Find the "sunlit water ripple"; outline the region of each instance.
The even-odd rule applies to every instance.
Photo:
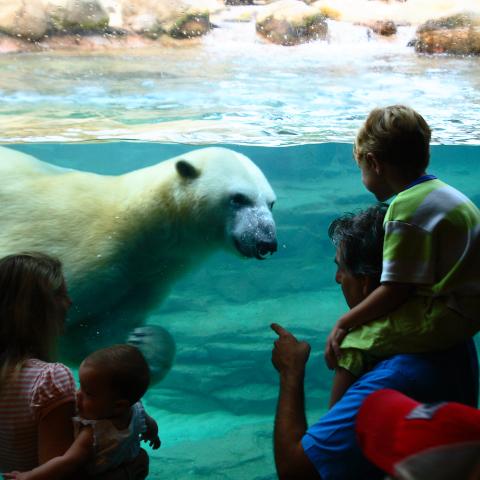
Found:
[[[478,58],[417,55],[407,44],[414,34],[413,27],[401,27],[395,39],[369,38],[364,27],[338,22],[330,23],[330,39],[293,47],[282,47],[264,43],[256,36],[253,23],[220,22],[218,27],[203,39],[199,45],[146,51],[129,50],[121,52],[66,55],[52,52],[2,55],[0,61],[0,142],[61,142],[124,139],[199,144],[226,143],[264,145],[286,145],[325,142],[351,142],[360,123],[372,107],[394,103],[406,103],[420,111],[434,128],[434,142],[445,144],[480,144],[478,121],[480,110],[480,62]]]

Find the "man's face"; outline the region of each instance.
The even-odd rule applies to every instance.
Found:
[[[337,250],[335,258],[335,264],[337,265],[337,269],[335,277],[336,282],[341,285],[342,291],[349,308],[353,308],[363,300],[368,295],[367,288],[366,277],[351,274],[343,263],[339,247]]]

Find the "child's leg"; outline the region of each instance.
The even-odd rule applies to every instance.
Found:
[[[357,379],[350,371],[346,369],[341,367],[337,367],[333,381],[332,386],[329,407],[330,408],[337,402],[341,399],[343,395],[348,389]]]
[[[147,478],[149,473],[149,457],[145,450],[142,447],[139,454],[132,460],[124,463],[114,469],[95,476],[84,477],[89,480],[143,480]]]

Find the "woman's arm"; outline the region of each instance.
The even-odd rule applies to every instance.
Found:
[[[73,473],[85,464],[93,454],[93,431],[91,427],[86,427],[82,429],[77,437],[68,449],[63,455],[57,456],[51,459],[30,471],[26,472],[13,472],[4,474],[4,478],[8,479],[23,480],[58,480],[66,478],[71,479]]]
[[[74,439],[73,434],[73,425],[72,418],[75,413],[75,405],[74,401],[69,401],[58,406],[42,418],[39,423],[38,430],[38,461],[39,465],[44,463],[53,458],[64,454],[72,444]]]

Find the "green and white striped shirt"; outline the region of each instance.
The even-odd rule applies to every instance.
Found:
[[[447,297],[447,306],[468,318],[480,321],[480,211],[464,194],[437,179],[433,179],[419,183],[399,193],[390,206],[385,217],[385,236],[381,282],[411,283],[417,286],[417,294],[434,297]]]

